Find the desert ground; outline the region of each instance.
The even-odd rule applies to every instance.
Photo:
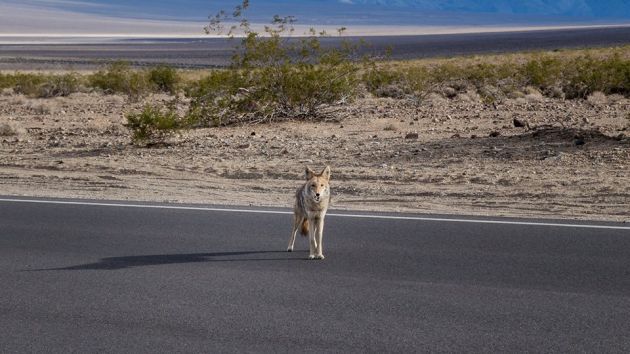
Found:
[[[461,214],[630,221],[630,100],[621,96],[594,94],[585,100],[566,100],[547,98],[534,91],[493,104],[484,104],[475,93],[467,92],[448,99],[436,92],[419,101],[374,98],[367,94],[333,114],[326,121],[308,122],[283,121],[267,125],[247,125],[197,129],[174,135],[164,144],[147,147],[133,145],[125,124],[125,113],[140,109],[145,102],[135,102],[121,96],[85,93],[50,99],[26,98],[7,89],[0,96],[0,190],[1,195],[171,202],[291,207],[295,190],[302,182],[304,167],[322,168],[329,164],[332,169],[332,208],[345,209],[443,214]],[[143,99],[147,102],[169,101],[171,96],[154,95]]]

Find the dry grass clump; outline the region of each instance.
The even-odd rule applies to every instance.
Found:
[[[0,136],[16,136],[21,135],[25,133],[24,129],[20,128],[17,124],[10,122],[2,122],[4,123],[0,123]]]
[[[48,101],[40,100],[32,100],[28,99],[25,104],[25,107],[35,115],[48,115],[56,111],[57,107],[56,103]]]
[[[591,94],[587,97],[587,102],[594,106],[599,106],[604,105],[608,103],[608,97],[603,93],[598,91]]]

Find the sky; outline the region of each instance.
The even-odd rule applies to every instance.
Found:
[[[248,16],[254,22],[265,22],[275,14],[295,16],[305,26],[342,26],[364,28],[371,26],[392,27],[427,27],[524,26],[582,25],[603,24],[630,24],[630,0],[302,0],[252,0]],[[239,1],[220,0],[0,0],[0,35],[48,34],[139,33],[202,35],[203,23],[209,15],[221,9],[231,10]]]

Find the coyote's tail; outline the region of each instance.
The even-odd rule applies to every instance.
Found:
[[[307,236],[309,231],[308,219],[304,219],[301,226],[301,235],[303,236]]]

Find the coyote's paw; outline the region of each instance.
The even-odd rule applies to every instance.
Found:
[[[311,260],[315,259],[315,255],[310,255],[309,254],[308,259]]]
[[[288,247],[287,250],[287,252],[292,252],[293,251],[293,247]]]
[[[322,254],[318,255],[317,256],[316,254],[315,259],[321,260],[325,259],[325,256]]]

